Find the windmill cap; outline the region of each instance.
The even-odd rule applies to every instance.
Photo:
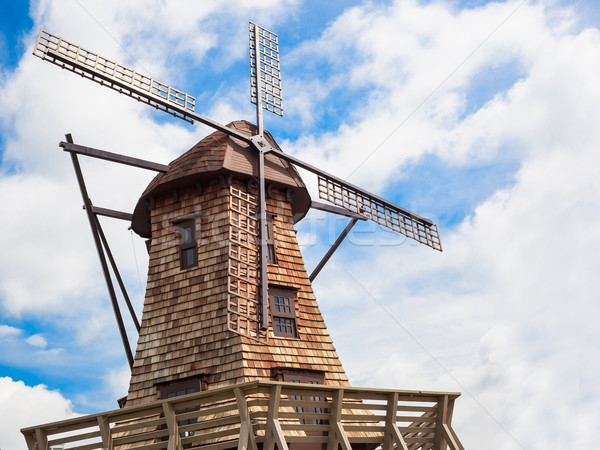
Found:
[[[258,180],[259,173],[257,152],[246,143],[217,130],[204,138],[193,147],[170,163],[168,171],[157,175],[150,183],[139,199],[135,208],[132,221],[132,230],[142,237],[151,238],[150,212],[152,198],[183,187],[193,186],[198,183],[216,178],[220,175],[232,174],[237,178],[245,180],[251,179]],[[291,207],[295,223],[302,219],[310,208],[311,200],[307,189],[295,168],[286,161],[273,154],[266,154],[265,159],[265,181],[278,188],[291,189]],[[246,121],[234,121],[227,126],[249,136],[256,135],[256,126]],[[281,150],[269,132],[265,131],[264,136],[274,148]]]

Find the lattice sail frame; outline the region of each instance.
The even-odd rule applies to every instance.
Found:
[[[278,44],[278,39],[277,35],[251,22],[249,26],[250,50],[251,99],[252,104],[257,104],[258,100],[259,81],[260,79],[260,93],[262,108],[280,116],[283,115],[282,99],[281,78]],[[258,42],[256,42],[255,33],[255,29],[258,36]]]
[[[428,224],[400,209],[396,208],[389,204],[385,204],[374,198],[365,195],[322,175],[318,175],[319,197],[332,203],[362,216],[405,236],[439,251],[442,251],[437,225],[433,224]]]
[[[266,330],[261,330],[260,323],[261,305],[259,289],[259,273],[258,222],[256,213],[258,205],[256,197],[230,186],[229,215],[229,247],[227,313],[227,319],[228,329],[236,333],[264,343],[268,342]]]
[[[49,33],[41,29],[33,51],[34,55],[44,60],[48,61],[98,83],[108,87],[189,122],[194,123],[192,119],[181,112],[168,106],[172,104],[191,112],[195,112],[195,98],[183,92],[117,63],[69,42],[62,38]],[[82,70],[77,64],[85,65],[88,70]]]

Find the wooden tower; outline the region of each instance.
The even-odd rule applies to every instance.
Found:
[[[169,171],[156,177],[140,198],[133,217],[133,230],[148,239],[149,259],[148,282],[139,338],[127,401],[128,406],[156,400],[172,392],[192,392],[260,379],[346,385],[348,381],[318,307],[301,255],[293,224],[305,215],[310,205],[310,198],[304,184],[293,166],[274,155],[267,156],[265,175],[267,183],[268,244],[269,324],[266,330],[260,330],[258,288],[257,189],[258,162],[255,154],[248,145],[218,131],[206,137],[191,149],[171,163]],[[255,126],[241,120],[227,125],[251,136],[255,133]],[[278,145],[268,134],[272,146]]]

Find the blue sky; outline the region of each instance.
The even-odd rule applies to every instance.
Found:
[[[185,2],[149,0],[8,1],[0,20],[0,198],[4,203],[0,225],[0,410],[14,413],[0,425],[0,449],[25,449],[18,428],[116,407],[116,399],[126,394],[129,374],[69,158],[57,146],[68,131],[82,144],[168,164],[211,130],[181,122],[33,57],[31,51],[40,26],[102,55],[138,69],[197,97],[197,112],[224,123],[238,119],[255,120],[249,98],[247,27],[250,19],[280,35],[285,117],[265,115],[265,124],[286,151],[439,223],[444,253],[413,244],[371,224],[359,224],[314,283],[317,298],[351,382],[357,386],[460,391],[453,424],[466,448],[525,449],[592,446],[600,410],[597,273],[600,266],[600,196],[597,107],[600,102],[600,7],[593,0],[481,1],[307,1],[297,0]],[[96,161],[82,161],[93,203],[130,212],[153,174]],[[130,233],[122,222],[103,221],[137,311],[141,311],[147,263],[143,241]],[[307,268],[311,270],[346,223],[313,211],[297,226]],[[129,339],[135,347],[135,330],[128,324]],[[315,180],[305,177],[315,198]],[[22,406],[38,404],[35,414]]]

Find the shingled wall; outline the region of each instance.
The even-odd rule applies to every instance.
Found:
[[[348,384],[347,379],[320,312],[305,269],[293,226],[292,208],[283,189],[272,188],[267,203],[268,213],[274,216],[274,234],[278,264],[268,266],[269,285],[297,290],[296,314],[299,338],[276,338],[270,329],[266,345],[227,330],[228,239],[229,182],[238,189],[249,190],[247,182],[221,176],[202,184],[158,196],[151,211],[152,239],[149,248],[150,259],[147,288],[140,333],[126,406],[152,401],[158,398],[156,385],[190,377],[202,377],[205,387],[212,388],[258,379],[271,379],[286,369],[323,372],[326,384]],[[179,233],[177,221],[195,217],[199,267],[180,270]],[[255,185],[250,192],[256,194]]]

